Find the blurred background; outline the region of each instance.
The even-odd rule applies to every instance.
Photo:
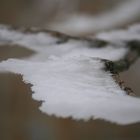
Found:
[[[88,140],[98,139],[101,140],[140,140],[140,123],[129,125],[121,126],[100,120],[91,120],[87,122],[79,121],[75,121],[70,118],[66,119],[57,118],[53,116],[48,116],[40,112],[38,108],[40,106],[41,102],[34,101],[31,97],[32,93],[30,89],[31,85],[25,84],[22,80],[22,76],[10,73],[1,73],[0,76],[0,140]],[[106,31],[119,28],[126,27],[131,24],[135,23],[139,23],[140,19],[140,0],[0,0],[0,24],[8,24],[16,26],[32,27],[32,26],[45,28],[60,31],[70,35],[79,36],[94,36],[94,34],[102,31]],[[128,71],[121,73],[121,77],[125,82],[127,86],[132,88],[136,96],[140,96],[140,85],[139,87],[140,79],[140,60],[138,60]],[[20,58],[32,55],[34,52],[28,50],[17,46],[12,47],[6,45],[0,47],[0,61],[5,60],[8,58]]]

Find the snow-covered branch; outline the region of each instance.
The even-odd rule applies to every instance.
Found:
[[[140,8],[140,1],[138,0],[124,0],[118,4],[117,5],[116,7],[110,10],[109,8],[108,11],[104,11],[100,14],[96,15],[92,16],[94,15],[80,14],[65,15],[67,16],[63,17],[61,21],[60,20],[60,16],[58,22],[50,23],[49,28],[55,30],[59,31],[73,35],[84,35],[93,34],[93,33],[118,27],[122,26],[130,22],[131,22],[137,18],[139,18]]]
[[[111,33],[106,33],[106,39],[105,37],[105,33],[97,35],[92,39],[73,37],[52,31],[44,30],[39,30],[35,28],[31,29],[18,29],[2,25],[0,27],[0,47],[7,44],[11,47],[15,45],[21,46],[37,52],[35,54],[27,58],[23,58],[22,60],[16,59],[10,59],[0,62],[0,72],[11,72],[23,75],[23,79],[25,83],[32,83],[33,98],[39,101],[44,101],[40,107],[40,110],[50,115],[54,115],[60,117],[70,117],[77,119],[89,120],[91,118],[102,119],[120,124],[127,124],[140,121],[140,99],[135,97],[130,96],[131,90],[123,85],[117,73],[125,69],[137,59],[140,53],[139,54],[140,29],[138,25],[124,30],[120,30],[119,32],[115,31]],[[108,36],[112,33],[111,37]]]
[[[116,71],[119,71],[127,68],[131,64],[139,57],[140,49],[139,44],[140,46],[140,25],[135,25],[130,27],[126,29],[119,30],[102,33],[98,34],[92,38],[84,38],[74,37],[57,32],[43,29],[31,28],[33,29],[21,28],[14,28],[9,26],[1,25],[0,26],[0,44],[2,45],[7,44],[12,47],[12,46],[16,45],[38,52],[29,58],[32,60],[38,60],[40,59],[45,61],[47,59],[51,56],[71,57],[75,57],[84,56],[93,57],[110,60],[110,61],[114,61]]]

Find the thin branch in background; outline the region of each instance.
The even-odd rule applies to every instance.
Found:
[[[127,0],[120,2],[116,7],[111,10],[109,10],[100,14],[94,16],[85,14],[73,14],[67,15],[64,17],[62,17],[62,21],[60,21],[61,17],[60,15],[58,23],[56,20],[54,23],[50,23],[50,25],[47,25],[47,27],[54,30],[59,31],[73,35],[88,35],[93,34],[100,31],[111,29],[125,25],[130,22],[135,21],[135,19],[139,18],[140,8],[140,1],[138,0]]]

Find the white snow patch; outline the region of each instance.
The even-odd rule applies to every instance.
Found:
[[[0,71],[8,71],[24,75],[23,78],[26,83],[32,83],[33,98],[39,101],[41,100],[44,101],[41,106],[40,110],[48,114],[66,118],[67,117],[71,117],[75,119],[79,119],[88,120],[91,118],[102,119],[120,124],[127,124],[136,122],[140,121],[140,99],[126,95],[124,91],[120,89],[120,88],[115,82],[112,77],[110,73],[103,70],[104,66],[104,63],[98,59],[89,58],[85,57],[73,58],[65,58],[65,59],[55,57],[49,59],[45,62],[34,62],[12,59],[6,61],[0,62]]]
[[[27,31],[26,33],[22,32],[19,30],[10,29],[8,26],[0,25],[0,45],[7,44],[13,45],[16,44],[38,52],[42,50],[48,45],[50,45],[56,43],[58,40],[58,38],[56,38],[53,36],[51,36],[51,34],[43,32],[33,33],[31,33]]]
[[[21,46],[32,50],[38,53],[34,54],[36,55],[31,56],[30,60],[39,61],[39,60],[44,61],[45,61],[51,56],[59,56],[64,57],[62,56],[73,57],[78,57],[82,55],[82,56],[97,57],[114,61],[118,60],[124,57],[128,50],[127,48],[119,44],[113,45],[106,45],[105,47],[97,48],[99,47],[95,45],[97,44],[93,42],[92,47],[91,44],[87,41],[81,40],[69,39],[69,41],[59,44],[55,43],[61,39],[61,38],[54,37],[49,33],[45,32],[33,33],[26,33],[22,32],[19,30],[13,30],[6,27],[8,26],[2,26],[1,24],[0,29],[0,46],[5,45],[3,44],[8,44],[12,46],[15,44],[16,44],[20,47]]]
[[[95,36],[99,39],[105,40],[111,42],[120,42],[127,41],[136,40],[140,40],[140,24],[136,24],[136,25],[131,26],[126,30],[127,29],[123,30],[124,29],[120,30],[116,30],[107,32],[100,33]]]

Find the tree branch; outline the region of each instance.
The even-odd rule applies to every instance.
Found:
[[[38,34],[40,33],[44,33],[45,35],[49,35],[54,38],[58,38],[57,39],[54,43],[55,44],[61,45],[62,44],[67,43],[71,40],[85,42],[88,44],[84,47],[95,48],[99,48],[99,49],[103,48],[107,48],[109,46],[111,46],[115,48],[120,47],[120,48],[123,47],[129,50],[127,52],[124,56],[124,57],[116,61],[105,60],[106,62],[106,69],[112,72],[113,73],[118,73],[126,70],[139,58],[140,54],[140,40],[136,38],[136,40],[132,35],[132,39],[131,37],[128,37],[131,39],[123,40],[123,36],[121,39],[121,33],[119,37],[117,36],[115,36],[119,38],[118,44],[116,41],[109,40],[106,40],[98,38],[95,37],[94,39],[90,39],[85,37],[74,37],[57,32],[44,29],[32,28],[18,28],[9,26],[1,25],[0,26],[0,44],[6,44],[10,45],[17,44],[22,46],[25,44],[22,44],[23,42],[20,43],[19,39],[16,40],[16,38],[14,36],[15,35],[21,34],[25,36],[36,35],[36,39]],[[123,30],[123,34],[130,36],[130,34],[129,29],[125,29],[127,30]],[[136,34],[138,34],[140,33],[135,30]],[[34,49],[35,48],[34,46],[30,49]],[[46,42],[46,48],[48,44]],[[120,46],[120,44],[123,44],[123,46]],[[16,33],[13,35],[12,34],[14,32]],[[111,39],[111,35],[110,33],[110,37]],[[26,37],[25,40],[23,41],[26,41]],[[91,56],[94,57],[94,56],[95,55]],[[107,35],[108,36],[109,32]],[[33,44],[28,44],[31,45]],[[26,48],[28,48],[27,46]],[[40,41],[41,43],[41,40]]]

